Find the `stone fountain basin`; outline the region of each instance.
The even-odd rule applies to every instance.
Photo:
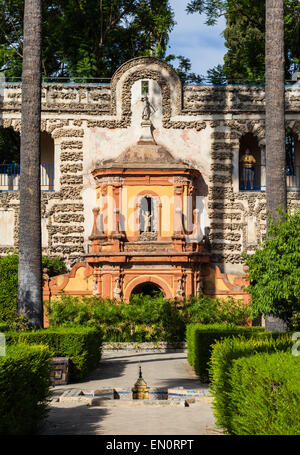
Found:
[[[77,402],[91,406],[154,406],[158,405],[163,406],[187,406],[210,396],[207,389],[185,389],[182,387],[177,388],[168,389],[156,388],[151,388],[149,392],[149,399],[145,400],[140,400],[132,399],[132,389],[116,388],[106,388],[94,390],[68,389],[58,399],[59,402]]]

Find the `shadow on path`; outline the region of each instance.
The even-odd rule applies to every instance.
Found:
[[[104,419],[110,413],[109,409],[90,407],[85,404],[76,406],[74,403],[68,407],[60,407],[57,405],[51,409],[44,427],[40,434],[45,435],[93,435],[101,433],[101,424]]]

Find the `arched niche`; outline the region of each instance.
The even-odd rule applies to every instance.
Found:
[[[259,191],[263,188],[264,172],[264,167],[262,163],[261,149],[260,148],[258,139],[253,133],[249,132],[241,136],[239,144],[239,191]],[[251,161],[251,157],[253,157],[255,161]],[[244,158],[248,155],[248,158]]]
[[[136,295],[142,294],[143,295],[152,297],[160,293],[164,296],[164,294],[160,286],[153,282],[147,281],[137,285],[131,292],[130,296],[130,300]]]
[[[287,190],[292,191],[298,191],[300,188],[300,142],[297,135],[293,130],[293,129],[288,127],[286,130],[286,142],[285,140],[286,148],[286,164],[287,186]]]
[[[11,127],[0,127],[0,190],[5,191],[19,191],[20,171],[20,133]],[[46,132],[41,132],[41,191],[54,191],[54,141],[50,134]]]
[[[20,133],[11,127],[0,127],[0,191],[17,191],[19,188],[19,176],[20,154]]]
[[[55,151],[54,140],[50,134],[43,131],[41,134],[41,189],[45,191],[54,191],[54,157]]]

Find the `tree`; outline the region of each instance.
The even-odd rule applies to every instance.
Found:
[[[42,4],[43,29],[42,46],[42,69],[44,77],[62,77],[71,78],[78,77],[84,80],[88,78],[111,77],[115,70],[127,60],[142,55],[151,55],[162,59],[166,51],[169,35],[174,25],[174,14],[168,0],[44,0]],[[20,0],[0,0],[0,70],[5,72],[6,77],[19,77],[22,64],[23,52],[23,14],[24,2]]]
[[[207,16],[207,25],[214,25],[221,16],[225,16],[226,20],[226,27],[224,31],[225,45],[228,50],[224,57],[224,71],[229,83],[241,83],[254,84],[264,83],[265,79],[265,13],[266,1],[254,0],[250,2],[247,0],[194,0],[189,2],[187,8],[188,12],[204,14]],[[300,4],[298,0],[284,0],[284,7],[285,35],[285,78],[289,80],[299,61],[300,55]]]
[[[278,219],[278,208],[286,212],[287,204],[286,169],[285,128],[285,104],[284,61],[284,25],[283,0],[266,0],[266,83],[265,87],[266,109],[266,206],[267,210],[273,219]]]
[[[184,82],[198,82],[202,80],[201,76],[190,72],[191,64],[188,58],[180,56],[167,55],[167,46],[170,33],[175,24],[173,11],[168,0],[43,0],[42,5],[43,31],[42,44],[42,74],[45,81],[54,78],[63,78],[74,80],[78,82],[99,78],[110,78],[117,69],[127,60],[140,56],[153,56],[169,62],[177,72]],[[20,0],[0,0],[0,71],[4,71],[6,77],[18,81],[21,73],[23,53],[23,18],[24,2]],[[173,60],[178,60],[179,64],[173,65]]]
[[[290,213],[286,214],[282,212],[280,214],[282,218],[274,222],[270,218],[268,224],[268,236],[260,245],[253,255],[246,256],[246,264],[249,268],[248,273],[251,284],[247,289],[251,296],[251,305],[254,315],[257,316],[261,313],[266,316],[270,314],[283,319],[288,323],[289,328],[296,330],[300,328],[300,212],[299,210],[293,215]]]
[[[41,224],[40,195],[40,131],[41,109],[41,57],[42,19],[41,12],[42,4],[41,0],[25,0],[24,19],[24,35],[22,77],[21,143],[20,196],[19,252],[18,295],[18,313],[23,317],[27,318],[31,327],[36,328],[43,327],[42,273]]]
[[[224,70],[224,66],[219,64],[219,65],[216,66],[212,68],[207,71],[207,78],[210,83],[214,85],[222,85],[220,86],[226,85],[227,81],[227,79]]]

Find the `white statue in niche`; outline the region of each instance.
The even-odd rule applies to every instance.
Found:
[[[154,216],[149,212],[151,211],[143,211],[142,216],[143,216],[144,222],[143,232],[151,232],[151,218]]]
[[[148,96],[144,96],[146,97],[142,97],[142,101],[144,102],[144,106],[142,114],[142,119],[146,121],[149,121],[152,114],[153,113],[155,112],[155,108],[151,105],[149,101]]]
[[[198,298],[202,293],[203,295],[204,289],[204,285],[203,280],[201,277],[198,282],[197,280],[196,290],[196,294]]]
[[[99,295],[98,286],[96,277],[94,277],[93,282],[93,295]]]
[[[114,291],[114,298],[116,299],[120,299],[122,290],[121,291],[120,283],[120,279],[118,276],[115,280],[115,287],[113,293]]]
[[[177,292],[176,293],[178,297],[182,297],[184,294],[183,284],[183,280],[184,279],[180,278],[178,280]]]

